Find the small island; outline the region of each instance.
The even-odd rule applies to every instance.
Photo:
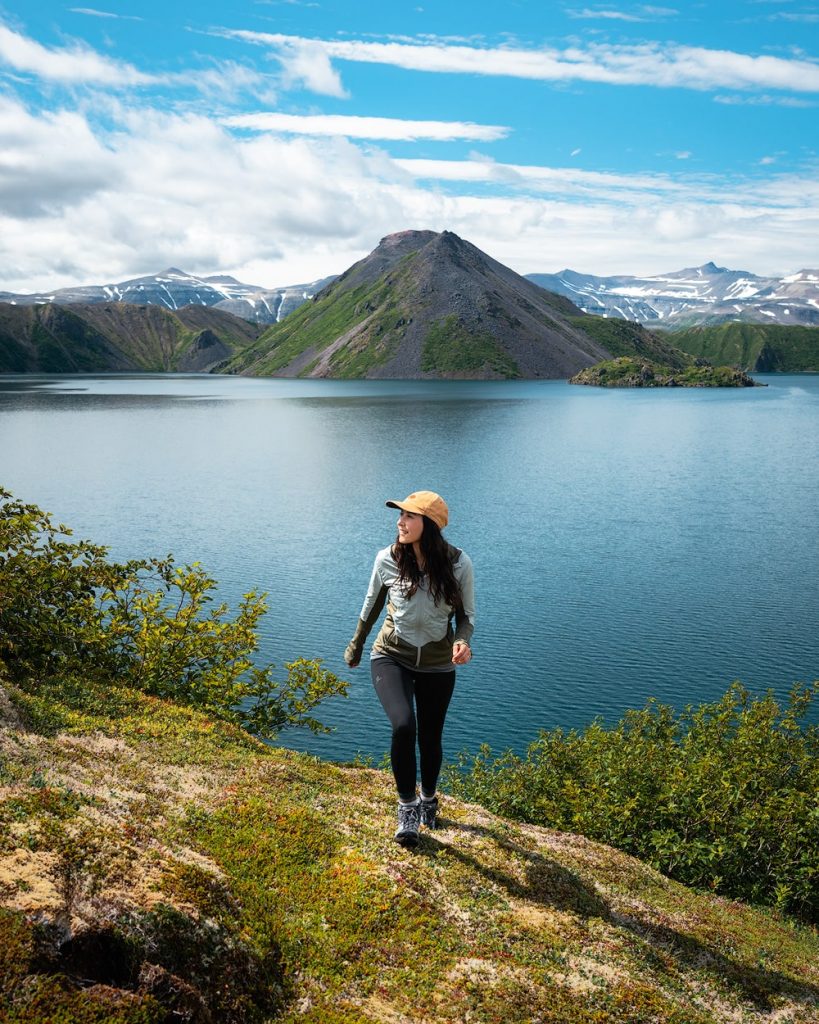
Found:
[[[629,356],[601,362],[584,369],[569,379],[569,383],[605,387],[746,387],[767,386],[753,379],[743,370],[728,366],[713,366],[707,360],[700,358],[681,368],[677,368]]]

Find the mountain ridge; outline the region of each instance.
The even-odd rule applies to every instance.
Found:
[[[662,274],[641,277],[629,275],[599,276],[581,273],[567,268],[554,274],[533,273],[525,276],[541,286],[569,297],[587,313],[607,317],[631,320],[656,328],[660,327],[672,331],[690,327],[741,321],[789,325],[819,325],[819,270],[804,269],[782,278],[758,276],[750,272],[719,267],[712,261],[702,265]]]
[[[671,336],[676,346],[694,358],[705,358],[713,362],[740,367],[746,371],[759,373],[782,372],[819,372],[819,326],[784,325],[743,321],[693,327],[677,330]]]
[[[819,324],[819,270],[804,269],[782,277],[758,275],[746,270],[733,270],[710,261],[699,266],[647,276],[623,275],[601,276],[565,268],[553,274],[535,273],[522,275],[549,291],[569,297],[585,312],[673,330],[695,325],[736,321],[808,325]],[[155,274],[102,285],[71,286],[47,292],[25,293],[0,292],[0,300],[23,306],[51,302],[61,304],[120,301],[160,305],[173,310],[189,304],[211,305],[258,323],[277,323],[334,280],[337,274],[304,283],[268,288],[242,282],[227,273],[194,275],[172,265]],[[413,232],[398,232],[388,237],[396,238]]]
[[[174,311],[189,305],[200,305],[215,308],[258,323],[276,323],[326,284],[332,278],[324,278],[309,283],[270,288],[240,282],[233,276],[219,273],[205,276],[192,275],[176,267],[168,267],[158,273],[102,285],[70,286],[47,292],[25,293],[0,292],[0,302],[23,306],[50,304],[66,305],[123,302],[139,305],[156,305]]]
[[[53,373],[137,371],[148,372],[208,372],[258,337],[259,327],[222,310],[201,306],[188,306],[173,312],[161,306],[112,302],[62,305],[54,303],[25,307],[0,302],[0,372],[40,372]]]

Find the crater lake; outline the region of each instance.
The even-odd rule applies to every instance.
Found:
[[[270,609],[262,622],[260,662],[315,658],[351,682],[349,697],[323,705],[318,715],[335,728],[328,737],[288,731],[282,743],[344,761],[362,753],[380,759],[389,744],[388,725],[371,687],[367,662],[349,671],[341,656],[357,622],[376,550],[394,540],[396,512],[383,504],[419,488],[438,490],[450,504],[449,541],[467,551],[475,563],[477,602],[474,661],[460,670],[447,726],[446,755],[484,743],[520,751],[546,727],[582,728],[598,715],[610,723],[651,697],[678,707],[718,699],[736,678],[756,692],[770,687],[783,697],[794,682],[819,678],[819,375],[760,376],[768,388],[617,390],[571,387],[564,381],[497,382],[288,380],[197,375],[110,375],[102,376],[0,376],[0,483],[21,500],[38,504],[83,537],[108,546],[115,559],[173,554],[179,562],[200,561],[233,607],[249,589],[268,592]]]

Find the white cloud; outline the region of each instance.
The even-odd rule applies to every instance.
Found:
[[[275,75],[261,73],[251,66],[231,61],[214,61],[211,65],[166,76],[165,80],[167,84],[191,89],[222,107],[228,104],[237,102],[243,97],[249,96],[256,102],[276,104],[278,96],[278,82]]]
[[[423,72],[472,74],[552,81],[578,80],[618,85],[643,85],[707,90],[717,88],[751,89],[768,88],[805,92],[819,92],[819,64],[809,60],[762,56],[672,44],[649,43],[638,46],[620,46],[600,44],[564,49],[483,48],[463,45],[306,39],[287,35],[224,29],[218,34],[269,47],[287,63],[290,52],[309,45],[312,53],[321,49],[328,59],[385,65]]]
[[[685,160],[689,159],[692,155],[690,151],[677,151],[674,155],[676,159],[681,160]]]
[[[419,121],[374,117],[331,115],[291,115],[282,113],[268,112],[232,116],[225,119],[225,123],[233,127],[264,131],[320,136],[342,136],[352,138],[399,140],[433,139],[441,141],[458,139],[492,141],[506,137],[511,129],[505,127],[459,122]]]
[[[585,8],[578,10],[568,10],[567,14],[571,17],[578,19],[592,19],[619,20],[629,22],[638,22],[644,19],[634,14],[630,14],[623,11]]]
[[[663,194],[685,191],[685,186],[666,175],[623,175],[566,168],[508,164],[499,163],[477,154],[471,154],[469,160],[398,159],[393,162],[414,179],[472,183],[505,183],[516,187],[518,191],[527,190],[536,194],[548,192],[565,197],[583,195],[602,203],[611,198],[622,203],[627,193],[631,193],[634,201]],[[706,188],[701,181],[697,188]]]
[[[69,8],[70,12],[89,16],[121,20],[140,21],[145,19],[132,15],[125,15],[88,8]]]
[[[291,39],[280,47],[278,57],[282,67],[283,84],[286,88],[301,87],[319,94],[347,99],[348,95],[342,84],[340,77],[330,62],[330,56],[322,45],[311,40]]]
[[[773,96],[765,94],[755,96],[733,94],[735,95],[714,95],[714,102],[730,106],[742,105],[759,106],[780,106],[801,109],[811,108],[816,105],[816,101],[787,96]]]
[[[128,64],[112,60],[79,43],[71,47],[55,48],[46,47],[0,24],[0,62],[20,72],[33,74],[40,78],[64,84],[91,84],[109,86],[131,86],[149,84],[157,80]]]
[[[819,13],[813,12],[776,12],[778,13],[769,17],[772,19],[783,20],[800,23],[813,24],[819,22]]]
[[[238,136],[210,117],[111,106],[116,128],[104,134],[76,112],[33,113],[5,99],[0,106],[0,290],[27,291],[75,283],[118,280],[175,265],[199,274],[224,270],[267,285],[287,285],[341,271],[371,249],[384,234],[407,228],[451,229],[520,272],[555,270],[565,265],[599,273],[652,273],[698,263],[716,253],[721,263],[767,272],[775,268],[795,269],[815,263],[815,240],[819,233],[819,184],[813,169],[767,181],[663,175],[602,174],[578,169],[499,164],[478,154],[466,161],[393,160],[383,152],[342,139],[268,134]]]
[[[579,155],[581,152],[581,148],[576,148],[571,151],[570,155],[573,157]]]
[[[632,12],[608,8],[587,8],[570,10],[566,12],[569,16],[578,19],[591,19],[618,20],[628,22],[644,22],[676,16],[679,12],[675,9],[645,5],[641,5]]]
[[[95,137],[84,118],[77,113],[62,111],[33,116],[18,103],[0,96],[0,213],[24,220],[31,217],[60,217],[67,208],[81,202],[117,180],[121,173],[112,155]],[[60,153],[60,159],[54,160],[54,153]]]

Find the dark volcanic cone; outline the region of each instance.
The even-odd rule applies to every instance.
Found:
[[[567,319],[582,314],[568,299],[545,291],[451,232],[409,231],[388,235],[368,257],[356,264],[283,321],[267,330],[258,340],[228,365],[232,371],[258,375],[390,378],[565,378],[611,355],[608,350]]]

